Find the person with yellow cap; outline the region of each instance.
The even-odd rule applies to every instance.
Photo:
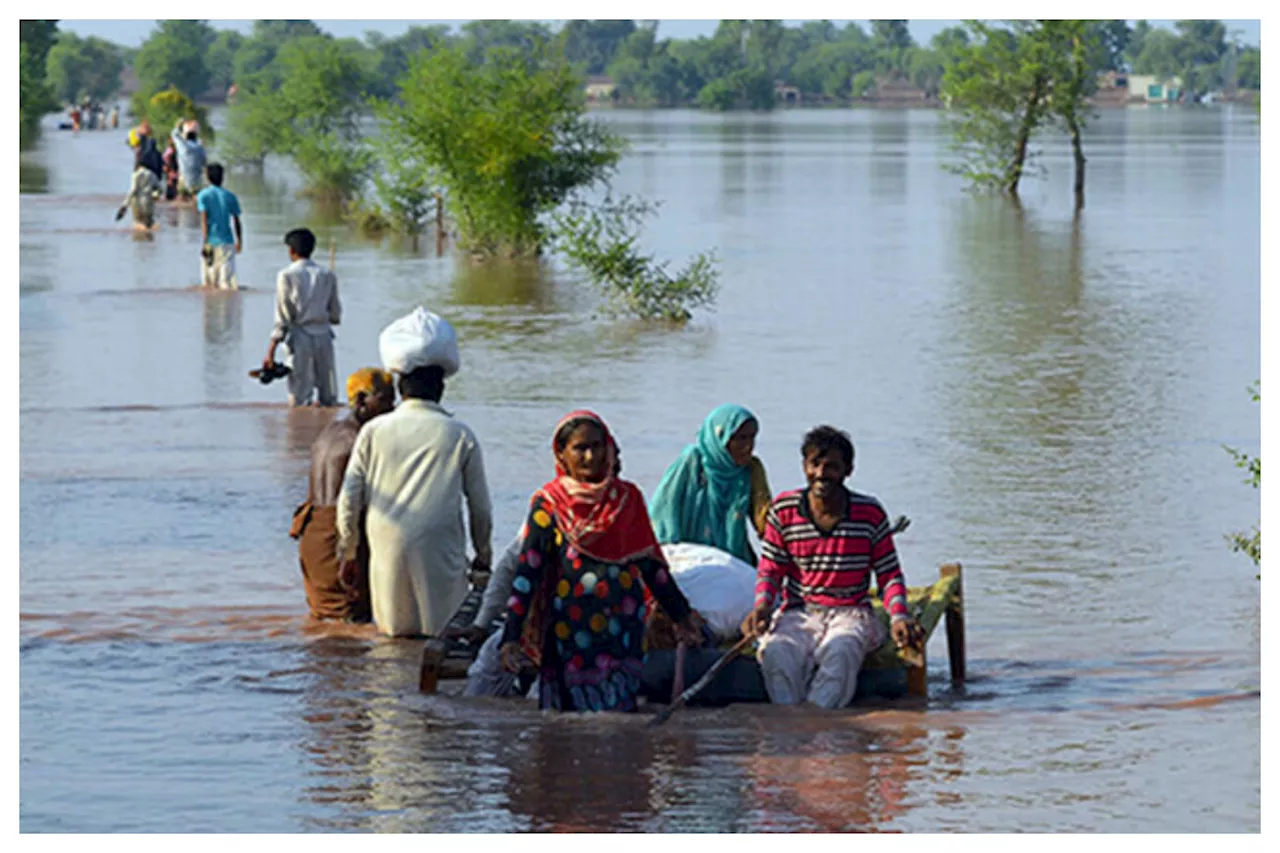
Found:
[[[349,376],[346,387],[350,416],[336,419],[322,431],[312,447],[308,499],[295,511],[290,535],[298,540],[300,565],[311,616],[318,620],[339,620],[351,622],[369,622],[371,618],[368,572],[369,555],[367,547],[360,552],[345,573],[341,572],[337,553],[337,505],[346,468],[361,428],[371,420],[392,410],[396,398],[391,373],[375,368],[364,368]]]

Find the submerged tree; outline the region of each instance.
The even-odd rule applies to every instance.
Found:
[[[323,36],[302,36],[283,43],[271,65],[248,77],[229,110],[226,145],[228,157],[235,163],[260,164],[270,152],[288,156],[305,178],[307,194],[324,201],[341,202],[362,189],[373,163],[359,123],[367,112],[364,91],[367,76],[359,58],[336,40]]]
[[[34,145],[39,136],[41,117],[58,109],[58,105],[46,80],[48,54],[55,44],[58,33],[57,20],[22,20],[20,24],[19,58],[20,62],[20,148],[26,149]]]
[[[1085,162],[1081,134],[1088,112],[1086,97],[1093,91],[1095,71],[1103,60],[1099,30],[1088,21],[1037,21],[1011,21],[1004,28],[974,21],[966,22],[973,38],[969,45],[955,49],[955,59],[943,78],[943,93],[952,108],[951,123],[963,161],[956,169],[977,189],[997,191],[1016,198],[1021,180],[1033,166],[1032,138],[1046,125],[1058,121],[1071,138],[1076,170],[1075,189],[1077,208],[1083,204]]]
[[[544,217],[574,193],[604,180],[614,172],[623,146],[622,140],[585,115],[581,78],[561,55],[553,54],[542,40],[529,50],[491,46],[485,64],[472,63],[465,47],[453,47],[417,56],[402,84],[401,105],[383,108],[384,132],[404,150],[438,175],[462,247],[480,256],[536,254],[546,242]]]
[[[86,95],[95,100],[105,100],[119,90],[124,61],[117,45],[97,37],[81,38],[72,32],[59,32],[56,43],[49,52],[47,63],[48,81],[56,97],[63,102],[77,102]]]

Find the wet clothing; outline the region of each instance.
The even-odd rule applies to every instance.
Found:
[[[468,680],[464,693],[469,696],[513,696],[519,693],[518,677],[502,668],[500,656],[503,631],[495,631],[487,639],[467,672]],[[503,613],[510,595],[523,543],[523,536],[516,536],[494,565],[479,609],[472,625],[487,629]]]
[[[853,700],[856,691],[858,674],[866,657],[886,642],[887,633],[882,622],[869,605],[848,607],[826,608],[815,606],[776,612],[769,632],[759,642],[759,661],[770,700],[776,704],[797,704],[805,701],[829,709],[845,707]]]
[[[238,289],[238,278],[236,272],[234,245],[221,244],[204,247],[201,257],[201,286],[223,289]]]
[[[755,591],[756,604],[780,605],[783,610],[813,605],[828,607],[849,607],[868,603],[870,579],[873,571],[886,609],[895,621],[907,617],[906,589],[893,541],[888,516],[877,498],[848,490],[846,516],[829,532],[822,531],[812,520],[807,489],[781,493],[769,509]]]
[[[703,422],[696,441],[685,448],[660,481],[650,502],[650,511],[659,543],[708,544],[754,565],[755,557],[750,548],[747,525],[752,519],[753,479],[762,480],[764,491],[769,490],[763,467],[753,456],[752,465],[744,467],[734,461],[726,446],[736,431],[755,416],[745,407],[725,404],[712,411]]]
[[[340,495],[343,476],[360,429],[360,424],[352,417],[336,419],[322,431],[311,448],[311,466],[307,501],[296,510],[291,535],[299,540],[299,559],[311,615],[317,619],[336,619],[357,622],[370,622],[368,570],[368,550],[364,546],[357,550],[356,560],[360,567],[358,588],[353,594],[338,582],[339,561],[337,557],[337,503]]]
[[[465,496],[472,544],[478,560],[491,563],[492,514],[480,446],[472,430],[434,402],[409,397],[392,412],[372,420],[361,429],[345,473],[338,505],[339,557],[353,553],[366,538],[370,549],[370,587],[374,620],[382,633],[394,636],[436,635],[443,630],[466,596],[469,587],[462,505]],[[368,510],[363,532],[357,521]]]
[[[297,406],[310,404],[314,392],[321,406],[337,405],[337,383],[334,359],[332,326],[341,323],[341,309],[336,275],[308,258],[296,261],[278,273],[272,341],[285,343],[292,355],[292,372],[288,379],[290,404]]]
[[[873,571],[886,609],[894,621],[908,618],[905,582],[898,563],[887,514],[876,498],[847,490],[847,514],[829,531],[824,531],[812,520],[808,489],[781,493],[769,509],[756,585],[756,604],[778,605],[769,631],[760,641],[760,662],[771,701],[784,705],[806,701],[828,708],[845,707],[855,694],[858,673],[866,656],[886,641],[886,631],[870,605],[869,586]]]
[[[336,555],[338,535],[336,506],[314,506],[308,503],[300,506],[295,516],[295,528],[299,542],[299,561],[304,583],[306,598],[311,616],[316,619],[368,623],[371,619],[368,567],[368,549],[364,546],[357,550],[356,561],[360,567],[356,591],[348,591],[339,581],[339,561]]]
[[[219,186],[209,186],[198,193],[196,197],[197,209],[206,214],[208,225],[206,244],[211,246],[224,245],[234,245],[235,241],[232,219],[241,215],[241,210],[237,196]]]
[[[148,169],[159,179],[163,179],[163,156],[157,147],[153,138],[147,135],[138,134],[138,146],[134,149],[135,161],[135,167],[142,166]]]
[[[122,206],[128,206],[131,210],[135,224],[139,224],[149,228],[154,224],[155,200],[161,190],[159,182],[151,171],[143,167],[137,167],[132,176],[130,189],[123,202]]]
[[[180,181],[180,186],[188,192],[193,194],[199,192],[204,184],[204,171],[206,163],[206,152],[200,140],[187,140],[179,130],[175,128],[170,135],[177,152]]]
[[[672,618],[682,622],[691,608],[667,570],[638,487],[611,475],[597,485],[572,479],[557,460],[557,477],[533,494],[516,572],[502,641],[538,644],[539,702],[543,709],[593,711],[630,711],[635,709],[642,678],[646,587]],[[618,449],[603,420],[592,413],[579,410],[562,419],[556,431],[573,419],[586,418],[595,423],[605,435],[607,471],[613,471]]]

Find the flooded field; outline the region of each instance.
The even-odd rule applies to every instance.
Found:
[[[151,240],[111,221],[129,180],[125,131],[48,134],[20,171],[20,827],[23,832],[670,830],[1258,831],[1260,826],[1260,609],[1255,567],[1222,539],[1258,519],[1259,501],[1221,445],[1259,452],[1259,411],[1245,390],[1260,374],[1260,132],[1252,110],[1212,109],[1104,111],[1088,135],[1088,209],[1072,224],[1067,147],[1046,150],[1047,177],[1027,184],[1024,210],[969,196],[943,168],[947,141],[935,112],[793,111],[768,116],[626,111],[602,115],[633,143],[614,188],[665,202],[645,240],[663,258],[716,249],[724,276],[717,310],[676,331],[598,317],[592,292],[556,266],[487,269],[398,243],[364,241],[310,213],[288,168],[270,162],[265,177],[229,176],[246,212],[240,294],[198,290],[199,223],[193,210],[166,209]],[[761,417],[758,451],[777,491],[801,484],[800,435],[822,421],[851,430],[858,452],[853,485],[914,520],[898,545],[909,582],[930,582],[946,560],[965,564],[970,684],[951,692],[941,631],[930,644],[930,700],[861,705],[842,713],[758,706],[682,712],[655,734],[638,717],[552,718],[520,704],[416,694],[418,643],[308,625],[289,516],[305,495],[309,444],[332,413],[287,410],[281,384],[264,387],[245,376],[266,350],[276,270],[288,263],[282,234],[302,224],[335,241],[345,315],[336,340],[339,374],[377,363],[377,331],[421,303],[456,323],[464,362],[444,401],[482,440],[501,545],[518,527],[530,492],[550,475],[549,431],[562,413],[584,405],[602,413],[619,439],[628,476],[648,492],[714,405],[739,401]]]

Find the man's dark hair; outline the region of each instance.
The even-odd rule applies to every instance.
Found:
[[[293,229],[285,235],[284,243],[300,257],[305,258],[310,258],[316,245],[316,237],[308,228]]]
[[[828,425],[822,425],[812,429],[804,436],[801,451],[802,457],[807,460],[815,451],[820,457],[834,448],[840,452],[848,465],[852,466],[854,461],[854,447],[849,435],[844,431]]]
[[[215,186],[221,186],[224,172],[222,164],[217,163],[209,163],[206,168],[206,174],[210,183]]]
[[[398,383],[399,391],[402,398],[407,399],[423,399],[438,403],[442,397],[444,389],[444,372],[440,366],[434,366],[421,367],[400,376]]]
[[[197,140],[198,136],[197,132],[193,130],[188,131],[185,138],[189,141],[193,141]]]

